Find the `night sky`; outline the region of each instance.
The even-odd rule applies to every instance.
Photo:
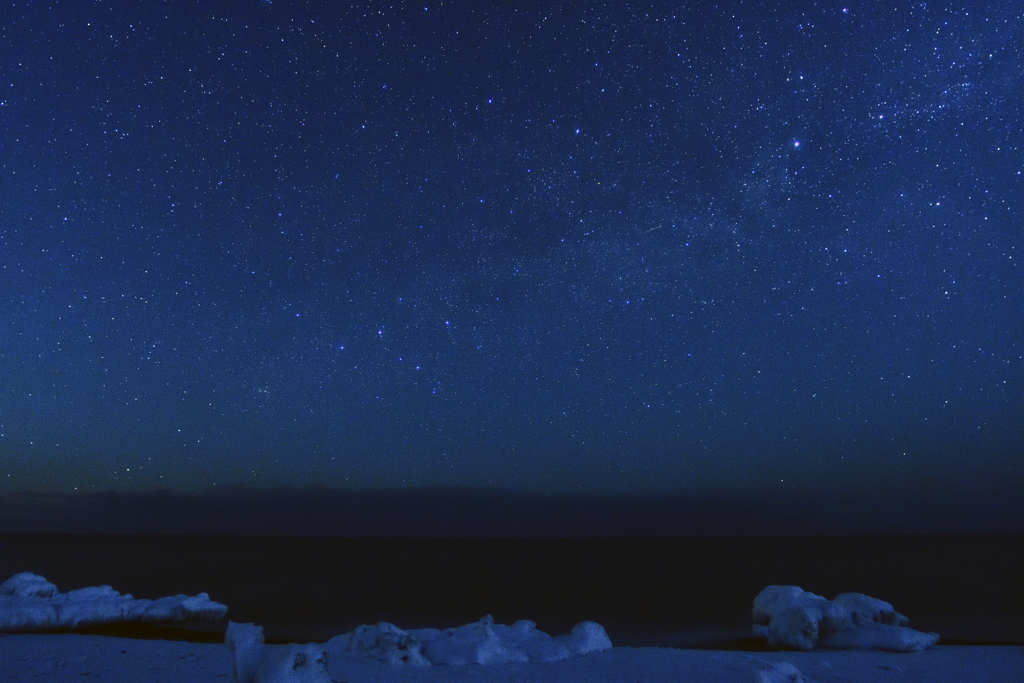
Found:
[[[73,2],[6,2],[0,23],[0,491],[45,494],[321,487],[344,491],[464,486],[533,494],[855,495],[874,490],[978,497],[994,486],[1024,492],[1024,12],[1015,3],[871,2],[353,2],[219,1]]]

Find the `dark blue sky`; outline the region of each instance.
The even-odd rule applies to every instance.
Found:
[[[976,497],[995,484],[1024,489],[1024,15],[1013,3],[697,3],[442,2],[16,2],[0,11],[0,491],[50,493],[318,485],[341,490],[463,485],[550,494],[721,491],[770,495],[886,490]]]

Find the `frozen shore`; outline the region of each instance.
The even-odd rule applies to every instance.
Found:
[[[714,680],[749,683],[769,679],[773,663],[792,663],[808,680],[826,683],[845,681],[898,681],[907,683],[981,681],[1004,682],[1016,679],[1024,669],[1024,646],[938,646],[917,653],[893,653],[867,650],[748,652],[619,647],[560,662],[482,666],[411,668],[397,669],[386,664],[363,661],[332,662],[329,669],[332,681],[354,683],[425,683],[445,681],[473,681],[477,683],[510,683],[521,680],[543,682],[588,681],[594,683],[618,683],[641,680],[646,683]],[[106,681],[173,683],[223,682],[232,680],[233,655],[224,644],[132,639],[78,634],[0,634],[0,681],[45,680],[85,680],[97,677]],[[287,645],[266,645],[284,651]]]

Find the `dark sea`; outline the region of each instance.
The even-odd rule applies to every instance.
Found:
[[[1024,644],[1024,536],[926,536],[670,539],[471,540],[311,538],[294,537],[53,534],[0,534],[0,581],[21,570],[42,574],[62,591],[105,584],[141,599],[204,592],[230,608],[224,624],[195,629],[152,629],[128,635],[205,640],[220,640],[227,620],[263,625],[268,642],[324,641],[364,623],[391,622],[403,628],[460,626],[490,613],[499,624],[528,618],[551,635],[566,633],[581,619],[601,622],[615,645],[757,649],[749,635],[751,603],[760,590],[770,584],[796,585],[830,599],[840,592],[860,592],[888,601],[919,630],[939,632],[944,644]]]

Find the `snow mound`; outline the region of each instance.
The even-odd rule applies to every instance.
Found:
[[[570,634],[553,638],[537,629],[532,621],[520,621],[511,626],[496,625],[489,615],[474,623],[451,629],[421,629],[405,631],[387,622],[360,626],[352,632],[337,636],[324,645],[290,645],[284,649],[265,646],[262,626],[229,622],[224,643],[234,655],[234,682],[239,683],[331,683],[328,664],[339,665],[343,662],[377,664],[400,668],[440,666],[491,665],[510,663],[553,662],[612,648],[604,628],[594,622],[580,622]]]
[[[16,574],[0,585],[0,596],[12,596],[22,598],[48,598],[58,593],[56,586],[48,581],[43,577],[29,572],[22,572]]]
[[[381,622],[375,626],[361,625],[351,633],[335,637],[327,643],[328,650],[338,656],[347,656],[360,655],[396,666],[430,666],[430,662],[423,655],[421,642],[414,636],[387,622]]]
[[[258,625],[229,622],[225,637],[225,644],[234,655],[234,671],[232,680],[238,683],[333,683],[327,671],[328,656],[324,646],[315,644],[291,644],[284,647],[265,648],[264,629]]]
[[[809,651],[819,648],[828,649],[875,649],[896,652],[916,652],[934,645],[939,639],[938,634],[921,632],[905,627],[909,619],[895,610],[889,603],[858,593],[843,593],[831,601],[795,586],[768,586],[755,598],[753,606],[753,629],[755,636],[767,639],[769,646]]]
[[[298,645],[290,644],[279,654],[272,652],[263,655],[254,679],[254,683],[333,683],[327,671],[327,654],[322,647],[315,644]]]
[[[511,626],[494,624],[492,617],[486,616],[479,621],[461,627],[446,629],[419,629],[404,631],[390,623],[382,622],[374,626],[362,625],[352,632],[335,637],[326,644],[330,658],[367,658],[382,661],[395,666],[435,666],[489,665],[510,663],[553,662],[609,649],[613,647],[602,626],[593,622],[582,622],[576,625],[571,634],[554,637],[538,630],[533,622],[522,619]]]
[[[755,683],[815,683],[813,680],[805,676],[792,664],[788,662],[771,663],[764,669],[755,672]]]
[[[205,592],[193,597],[180,595],[152,600],[136,600],[130,595],[122,595],[109,586],[91,587],[61,593],[43,577],[29,572],[24,572],[15,575],[0,585],[0,632],[33,632],[51,630],[75,629],[109,623],[131,622],[161,624],[219,620],[225,616],[228,607],[211,601]]]

